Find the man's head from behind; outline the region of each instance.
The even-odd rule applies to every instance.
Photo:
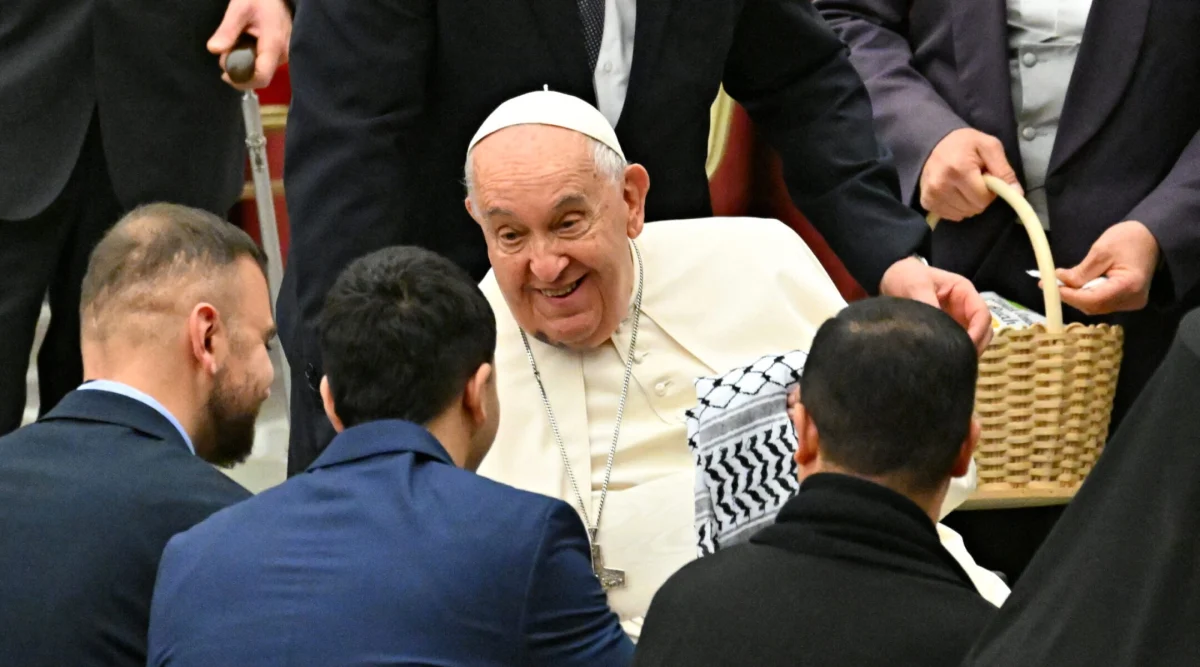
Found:
[[[122,381],[154,397],[175,416],[189,433],[198,455],[217,465],[228,466],[244,460],[251,452],[258,409],[267,397],[275,374],[267,351],[275,332],[262,252],[242,230],[205,211],[172,204],[151,204],[133,210],[114,226],[93,251],[81,290],[81,333],[85,378]]]
[[[459,466],[475,471],[490,448],[499,424],[499,407],[493,365],[496,337],[495,317],[485,297],[465,272],[449,260],[427,250],[408,246],[385,248],[356,260],[342,273],[329,292],[320,320],[320,343],[325,375],[320,386],[326,412],[337,431],[372,421],[398,419],[424,425],[438,439]]]
[[[871,479],[912,498],[932,515],[937,514],[951,477],[965,475],[979,434],[979,424],[972,418],[978,365],[976,351],[966,331],[949,316],[934,307],[908,299],[881,297],[853,303],[821,326],[814,339],[801,380],[800,402],[791,409],[799,443],[796,458],[802,477],[821,471],[838,472]]]
[[[600,112],[578,98],[543,90],[504,102],[484,123],[468,151],[465,172],[467,209],[483,230],[496,280],[518,325],[548,343],[580,349],[595,347],[609,338],[626,315],[636,278],[628,241],[642,232],[649,177],[642,166],[627,164],[611,127]]]

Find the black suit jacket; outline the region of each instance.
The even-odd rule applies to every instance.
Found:
[[[0,220],[20,220],[33,216],[48,206],[63,188],[73,168],[94,112],[98,110],[108,169],[118,199],[126,208],[157,199],[204,208],[223,216],[236,201],[243,185],[244,134],[238,106],[239,94],[221,80],[218,58],[207,51],[205,44],[222,19],[228,0],[4,0],[0,23]]]
[[[168,539],[222,508],[249,497],[249,492],[189,451],[179,432],[164,416],[136,400],[104,391],[84,390],[70,393],[44,419],[0,439],[0,613],[0,664],[26,667],[144,666],[151,597],[160,556]]]
[[[940,544],[933,522],[911,500],[872,482],[837,474],[817,474],[805,480],[799,493],[784,506],[774,524],[753,537],[750,544],[734,547],[690,563],[669,579],[653,598],[635,655],[635,666],[818,665],[825,667],[950,667],[958,665],[997,608],[980,596],[963,570]]]
[[[1182,313],[1200,299],[1200,44],[1200,4],[1186,0],[1094,0],[1068,91],[1046,182],[1052,228],[1049,237],[1057,266],[1070,267],[1081,261],[1100,234],[1115,223],[1132,219],[1145,223],[1159,242],[1166,268],[1154,279],[1152,307],[1137,313],[1090,319],[1067,307],[1069,320],[1123,324],[1127,335],[1118,409],[1123,412],[1166,353]],[[815,4],[851,48],[851,59],[868,84],[880,137],[895,151],[903,191],[913,205],[919,205],[919,175],[931,150],[949,131],[968,126],[999,138],[1019,175],[1022,171],[1010,82],[1005,0],[815,0]],[[1040,309],[1043,301],[1035,281],[1023,273],[1035,265],[1027,236],[1006,203],[998,201],[982,215],[959,224],[940,224],[933,238],[932,263],[972,278],[981,290],[991,290]]]
[[[335,276],[353,259],[389,244],[416,244],[439,251],[481,279],[489,267],[482,234],[464,209],[463,167],[468,141],[488,114],[505,99],[544,87],[596,102],[577,3],[566,0],[400,0],[384,3],[307,0],[298,6],[290,59],[293,99],[289,119],[285,178],[292,237],[280,309],[282,336],[292,359],[319,365],[313,325]],[[631,81],[616,132],[629,160],[643,164],[651,176],[647,220],[677,219],[712,215],[705,166],[711,107],[722,81],[730,95],[740,102],[783,157],[790,194],[866,288],[874,291],[888,265],[918,250],[927,234],[919,219],[899,202],[896,176],[871,130],[869,100],[839,41],[807,2],[796,0],[638,0]]]

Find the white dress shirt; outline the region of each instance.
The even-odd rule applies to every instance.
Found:
[[[597,106],[612,126],[616,126],[624,105],[633,58],[636,17],[636,0],[605,0],[605,18],[598,59],[594,74],[594,86],[597,98]]]
[[[1007,16],[1012,96],[1018,128],[1018,142],[1026,183],[1026,196],[1046,229],[1050,228],[1045,182],[1068,87],[1078,54],[1092,0],[1007,0]]]

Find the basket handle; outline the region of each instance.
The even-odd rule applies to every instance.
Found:
[[[1031,205],[1017,190],[999,178],[984,173],[983,178],[988,188],[1005,201],[1015,210],[1031,241],[1039,272],[1042,277],[1042,286],[1047,321],[1046,328],[1049,333],[1062,333],[1064,329],[1060,291],[1055,276],[1055,266],[1047,239],[1041,224]],[[925,218],[931,229],[935,229],[940,219],[936,214],[931,213]]]

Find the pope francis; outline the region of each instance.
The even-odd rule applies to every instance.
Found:
[[[486,120],[470,143],[465,168],[468,211],[483,229],[493,269],[481,285],[497,316],[496,366],[503,413],[498,438],[478,473],[517,487],[563,499],[576,507],[592,539],[593,566],[626,630],[635,640],[654,593],[673,572],[697,556],[693,505],[694,463],[686,441],[685,411],[696,404],[693,379],[726,371],[766,354],[808,348],[819,325],[846,305],[836,287],[799,236],[778,221],[742,218],[663,221],[644,226],[644,202],[651,182],[643,166],[627,163],[613,130],[601,113],[578,98],[540,90],[505,102]],[[1008,592],[1004,584],[973,562],[955,535],[942,527],[943,541],[989,599],[998,604]],[[972,478],[953,486],[945,512],[958,505],[971,490]]]

